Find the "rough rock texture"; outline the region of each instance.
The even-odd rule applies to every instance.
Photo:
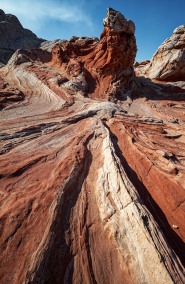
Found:
[[[147,74],[150,78],[165,81],[181,81],[185,80],[185,25],[184,25],[177,27],[174,31],[171,37],[164,41],[162,44],[158,49],[151,60],[150,64],[148,66]]]
[[[57,40],[50,41],[46,41],[42,42],[40,48],[49,52],[51,52],[53,47],[57,44],[61,44],[64,43],[64,40],[57,39]]]
[[[52,59],[51,66],[58,66],[64,72],[65,76],[69,79],[80,76],[83,76],[89,86],[88,91],[88,95],[93,98],[99,98],[111,100],[125,96],[130,91],[133,77],[133,64],[136,53],[136,43],[134,35],[135,27],[133,22],[125,19],[123,15],[116,11],[109,8],[107,12],[107,15],[104,21],[104,30],[100,37],[100,41],[96,38],[86,38],[84,37],[80,38],[74,37],[69,41],[64,41],[63,43],[55,45],[52,50]]]
[[[9,14],[5,14],[3,10],[0,9],[0,61],[3,63],[7,63],[7,62],[16,50],[21,48],[26,49],[30,49],[35,48],[40,46],[41,42],[44,40],[37,38],[37,36],[29,30],[28,29],[24,29],[19,21],[16,16]]]
[[[60,44],[53,47],[52,58],[48,50],[36,49],[30,51],[20,50],[16,52],[6,66],[0,69],[0,221],[0,284],[39,283],[116,283],[184,284],[184,280],[185,196],[185,116],[184,108],[185,82],[165,84],[153,82],[145,77],[135,78],[132,85],[133,100],[122,101],[118,99],[116,103],[97,98],[96,88],[101,92],[103,76],[98,80],[92,68],[87,69],[90,46],[93,55],[101,42],[106,42],[106,32],[112,33],[111,28],[106,26],[101,40],[92,39],[88,46],[89,38],[74,38],[66,43],[66,52]],[[106,63],[101,71],[106,77],[108,71],[112,77],[117,77],[117,64],[114,70],[111,56],[109,70]],[[124,28],[129,33],[133,32],[133,25],[124,19]],[[119,16],[118,21],[122,23],[123,17]],[[120,38],[116,29],[116,39]],[[125,86],[122,80],[123,92]]]

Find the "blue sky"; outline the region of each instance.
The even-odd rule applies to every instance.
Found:
[[[19,19],[24,27],[30,29],[40,37],[50,40],[57,39],[68,39],[72,36],[95,36],[99,37],[103,29],[102,21],[106,14],[106,10],[109,6],[121,12],[127,18],[133,20],[136,26],[136,36],[138,51],[136,60],[141,61],[146,59],[150,59],[156,50],[163,41],[170,36],[175,28],[180,25],[185,24],[185,0],[153,0],[149,1],[145,0],[129,0],[125,1],[119,0],[42,0],[1,0],[0,7],[2,9],[7,13],[15,14]]]

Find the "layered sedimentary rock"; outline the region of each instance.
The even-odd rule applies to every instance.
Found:
[[[184,283],[184,251],[185,229],[184,225],[185,209],[185,124],[184,105],[185,83],[157,84],[145,78],[135,78],[132,85],[136,97],[129,101],[121,101],[120,90],[125,91],[132,81],[132,77],[122,76],[118,94],[111,91],[112,86],[107,86],[105,91],[103,84],[107,74],[116,79],[118,70],[126,70],[131,63],[126,63],[119,68],[113,57],[103,67],[97,63],[103,55],[96,61],[94,55],[102,43],[108,41],[106,34],[115,32],[116,45],[110,49],[120,52],[119,27],[124,22],[124,34],[131,36],[130,40],[134,42],[132,22],[127,21],[115,11],[108,9],[108,15],[104,23],[105,29],[100,40],[85,38],[75,38],[56,45],[50,54],[47,50],[37,49],[30,51],[20,50],[15,53],[7,65],[0,70],[0,181],[0,283],[116,283],[152,283]],[[125,40],[122,49],[129,44]],[[104,53],[108,57],[108,46]],[[117,15],[115,22],[111,15]],[[111,102],[111,95],[116,102]],[[93,56],[88,60],[89,53]]]
[[[136,43],[134,34],[135,30],[135,27],[133,22],[127,19],[120,13],[112,9],[108,9],[107,15],[104,21],[104,29],[101,35],[100,40],[91,38],[78,38],[74,37],[69,41],[64,41],[63,43],[55,45],[52,50],[52,60],[51,65],[60,67],[68,79],[74,78],[72,82],[67,84],[66,88],[72,89],[76,80],[78,85],[80,80],[83,85],[89,85],[86,90],[83,87],[83,91],[88,91],[88,95],[93,98],[99,98],[111,100],[125,96],[130,91],[133,77],[133,64],[136,53]]]
[[[16,50],[21,48],[25,49],[29,49],[39,47],[40,45],[43,41],[42,39],[37,38],[37,36],[29,30],[24,28],[23,27],[19,21],[16,16],[9,14],[5,14],[3,10],[0,9],[0,62],[5,63],[9,60],[12,55]]]
[[[152,79],[155,79],[163,81],[185,81],[185,24],[176,28],[172,34],[172,36],[163,42],[154,55],[151,60],[151,62],[144,66],[141,64],[136,69],[141,69],[140,71],[148,76]]]

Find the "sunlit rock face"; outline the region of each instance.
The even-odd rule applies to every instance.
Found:
[[[148,74],[152,79],[156,79],[166,81],[184,81],[185,79],[185,25],[184,25],[177,27],[172,34],[172,36],[163,42],[154,55],[149,66],[148,73]]]
[[[95,38],[73,38],[69,41],[49,42],[42,45],[42,49],[22,50],[16,51],[6,66],[0,69],[0,280],[0,284],[39,283],[116,283],[184,284],[185,198],[185,114],[184,109],[185,81],[170,83],[156,83],[145,77],[133,77],[133,62],[136,50],[134,34],[134,24],[115,11],[109,8],[104,24],[104,30],[99,41]],[[131,89],[133,93],[126,102],[124,93],[129,94]]]
[[[135,30],[135,26],[133,22],[127,19],[120,13],[112,9],[108,9],[106,17],[103,22],[104,24],[104,29],[101,35],[100,40],[88,38],[76,38],[74,37],[69,41],[54,46],[52,50],[52,66],[61,66],[61,69],[65,70],[68,78],[76,76],[78,81],[78,76],[83,74],[84,79],[87,81],[89,96],[95,98],[99,98],[109,100],[114,100],[123,96],[130,91],[133,77],[133,64],[136,53],[136,42],[134,34]]]

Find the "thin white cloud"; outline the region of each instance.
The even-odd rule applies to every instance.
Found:
[[[68,4],[67,1],[63,1],[61,4],[51,0],[42,1],[38,2],[38,0],[33,0],[28,3],[28,1],[22,0],[4,0],[0,5],[0,9],[3,9],[7,13],[16,15],[24,26],[34,30],[37,33],[46,20],[56,20],[67,23],[76,24],[76,23],[80,24],[84,24],[90,28],[92,28],[92,22],[90,17],[85,13],[84,13],[79,1],[76,1],[77,4]]]

